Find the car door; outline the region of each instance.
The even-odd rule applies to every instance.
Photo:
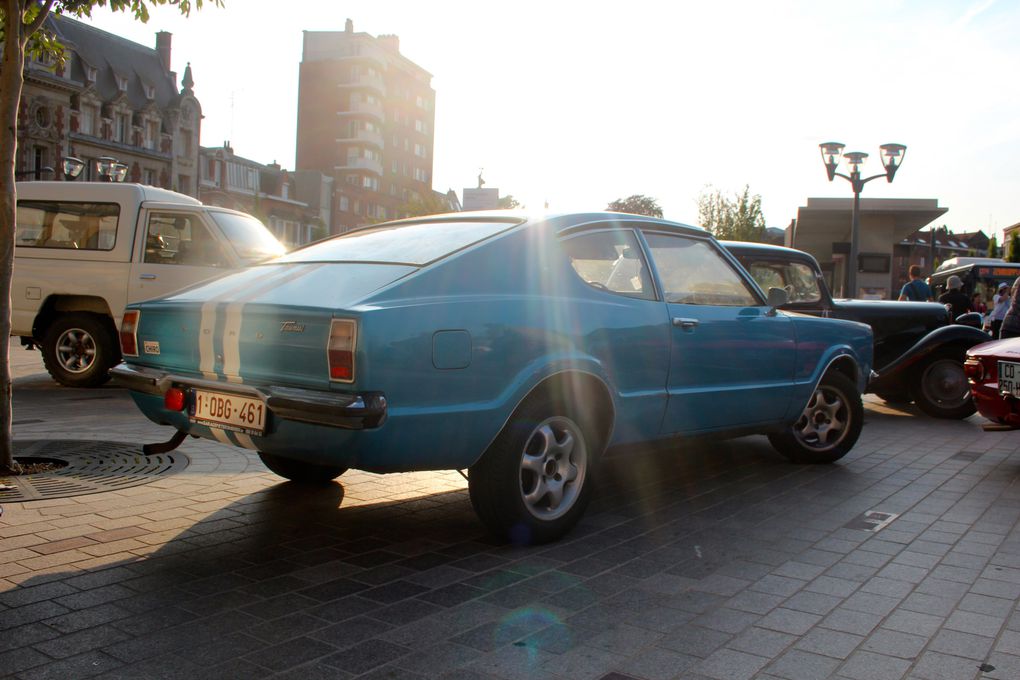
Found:
[[[222,275],[235,266],[229,254],[198,212],[184,210],[152,209],[146,211],[142,217],[145,221],[145,240],[143,244],[136,244],[136,255],[133,259],[128,295],[129,303],[164,295],[193,284]]]
[[[644,235],[668,310],[671,326],[671,345],[667,408],[661,429],[663,433],[691,433],[703,431],[738,430],[744,426],[780,421],[788,411],[795,373],[796,347],[794,326],[787,316],[768,307],[741,273],[710,239],[684,234],[648,231]]]

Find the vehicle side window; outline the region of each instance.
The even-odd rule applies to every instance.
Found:
[[[673,303],[730,306],[752,306],[762,304],[747,286],[736,270],[706,241],[687,237],[656,233],[646,233],[645,236],[661,280],[667,302]]]
[[[31,247],[94,250],[110,250],[114,248],[120,206],[115,203],[68,202],[60,201],[26,201],[18,201],[17,210],[16,245]]]
[[[153,212],[149,216],[145,249],[144,262],[155,264],[177,264],[195,266],[209,266],[216,267],[229,266],[230,262],[219,244],[198,216],[184,213],[164,212]]]
[[[766,260],[747,263],[746,267],[748,271],[762,290],[767,292],[772,287],[783,288],[788,292],[790,303],[806,303],[819,302],[822,298],[814,270],[806,264],[795,262],[775,262]]]
[[[574,270],[586,283],[595,288],[640,299],[654,299],[655,295],[648,268],[634,232],[625,228],[578,234],[563,240],[562,245]]]

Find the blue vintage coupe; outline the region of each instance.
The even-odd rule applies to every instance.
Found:
[[[703,230],[642,216],[604,213],[527,216],[500,211],[444,215],[382,224],[312,244],[264,264],[162,298],[128,306],[120,333],[124,363],[112,370],[148,418],[178,430],[173,439],[149,450],[168,450],[190,434],[257,451],[269,470],[297,482],[326,482],[352,467],[375,472],[467,468],[471,501],[482,521],[495,532],[527,543],[559,538],[578,521],[589,499],[600,455],[609,447],[669,437],[767,434],[775,448],[794,462],[832,462],[849,452],[862,426],[861,394],[871,373],[872,335],[868,325],[779,311],[787,293],[779,288],[763,293],[741,266]]]

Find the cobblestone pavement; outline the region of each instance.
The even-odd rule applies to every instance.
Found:
[[[191,466],[146,485],[69,498],[6,504],[0,530],[0,673],[23,680],[82,678],[513,678],[644,679],[692,678],[1020,679],[1020,433],[982,431],[980,418],[944,423],[868,400],[864,435],[851,455],[832,466],[790,466],[760,436],[707,446],[681,445],[617,457],[603,466],[596,499],[579,528],[557,544],[528,549],[498,544],[485,535],[472,512],[464,481],[456,472],[374,475],[351,471],[330,487],[311,491],[280,480],[244,451],[193,439],[181,446]],[[165,440],[169,433],[145,420],[117,387],[86,391],[60,388],[26,364],[15,384],[15,440],[67,439],[141,443]],[[897,515],[883,528],[855,521],[865,510]]]

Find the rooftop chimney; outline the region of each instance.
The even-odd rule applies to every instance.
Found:
[[[392,34],[378,36],[378,41],[381,47],[396,54],[399,54],[399,36]]]
[[[165,71],[169,72],[171,68],[171,52],[172,34],[165,31],[159,31],[156,35],[156,50]]]
[[[354,32],[353,31],[353,23],[352,19],[348,18],[345,23],[345,32],[350,33]]]

